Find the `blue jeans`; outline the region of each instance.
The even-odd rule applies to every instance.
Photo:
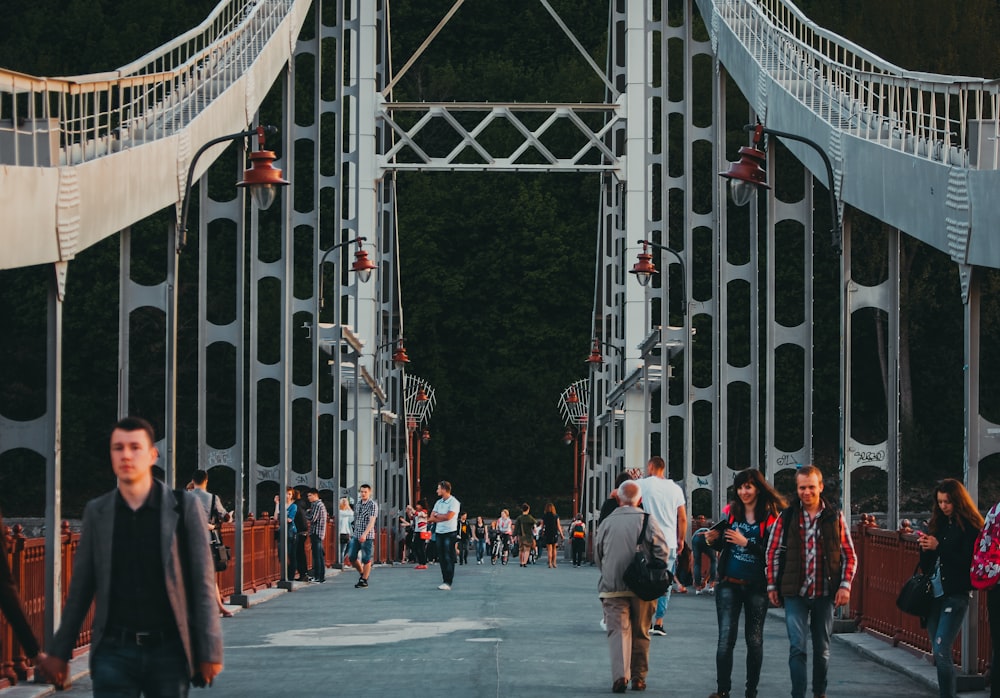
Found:
[[[313,577],[318,581],[325,581],[325,553],[322,539],[317,534],[310,534],[310,539],[313,564]]]
[[[715,597],[719,631],[716,658],[718,693],[729,692],[732,687],[733,654],[737,638],[741,609],[744,615],[746,649],[746,696],[755,696],[760,677],[763,657],[763,627],[769,603],[766,591],[761,587],[750,587],[722,581],[716,588]]]
[[[660,624],[666,612],[671,594],[672,590],[672,584],[668,591],[657,600],[656,610],[654,616],[654,624]],[[677,552],[676,548],[672,548],[667,561],[668,566],[672,573],[676,573],[676,564]]]
[[[817,696],[826,693],[828,668],[830,652],[830,640],[833,624],[834,598],[827,596],[811,599],[798,596],[783,596],[786,626],[790,646],[789,661],[793,698],[805,698],[807,683],[807,660],[809,635],[811,635],[813,655],[812,693]]]
[[[692,537],[691,545],[693,560],[693,581],[696,588],[701,588],[703,584],[701,564],[702,566],[702,555],[707,554],[710,561],[709,582],[713,583],[717,581],[717,554],[715,550],[708,546],[704,534],[700,534]]]
[[[477,562],[482,561],[482,560],[486,553],[486,543],[485,539],[476,539],[475,544],[476,550],[476,554]]]
[[[952,651],[952,647],[964,621],[970,601],[969,592],[950,593],[933,600],[927,622],[927,630],[937,671],[940,698],[954,698],[956,694],[956,674]]]
[[[153,646],[141,646],[125,641],[109,632],[101,641],[91,660],[91,674],[93,694],[96,698],[136,698],[141,694],[149,698],[185,698],[189,691],[189,680],[187,662],[180,639],[175,637]]]
[[[438,555],[438,560],[441,570],[443,581],[447,584],[451,585],[454,578],[454,572],[457,559],[455,545],[457,536],[457,532],[450,532],[448,533],[436,533],[436,540]]]
[[[365,564],[372,560],[374,539],[367,539],[362,541],[357,538],[352,536],[349,542],[346,555],[346,559],[353,561],[358,560],[363,564]]]

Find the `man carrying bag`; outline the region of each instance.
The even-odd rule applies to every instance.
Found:
[[[633,481],[627,481],[617,488],[619,505],[601,524],[596,535],[595,548],[596,563],[600,571],[599,594],[604,611],[611,662],[613,681],[612,692],[624,694],[631,679],[633,690],[645,690],[649,651],[649,632],[656,601],[644,601],[628,588],[624,580],[626,570],[635,557],[637,541],[645,521],[646,529],[638,545],[647,546],[647,557],[667,562],[670,550],[660,527],[654,519],[638,508],[641,497],[639,485]]]

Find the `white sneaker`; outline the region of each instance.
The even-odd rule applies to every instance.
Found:
[[[451,586],[447,583],[443,583],[437,587],[440,590],[451,590]]]
[[[606,622],[603,618],[600,622],[600,626],[601,630],[607,632],[607,627]]]

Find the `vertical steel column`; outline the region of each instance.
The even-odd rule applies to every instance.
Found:
[[[59,262],[53,265],[49,285],[47,322],[47,365],[46,370],[48,427],[50,432],[46,440],[50,450],[45,454],[46,466],[45,545],[45,581],[44,642],[48,644],[60,622],[62,604],[52,600],[62,599],[62,535],[61,522],[62,514],[61,493],[62,487],[61,466],[63,316],[63,305],[67,262]]]
[[[625,84],[623,96],[626,114],[625,143],[624,189],[621,212],[625,235],[621,251],[622,269],[636,259],[641,249],[637,241],[645,238],[650,230],[652,188],[646,152],[651,141],[647,70],[652,49],[646,23],[652,0],[629,2],[625,4],[625,64],[624,68]],[[642,369],[643,363],[638,347],[650,327],[650,303],[653,292],[650,288],[641,286],[623,274],[623,301],[625,376]],[[649,409],[640,390],[627,390],[624,397],[623,452],[625,467],[643,467],[649,456]]]
[[[965,370],[964,375],[964,445],[965,457],[963,465],[965,484],[973,502],[979,502],[979,465],[982,421],[980,417],[980,373],[981,273],[975,267],[963,265],[962,271],[968,274],[968,287],[964,311],[963,353]],[[962,628],[962,671],[967,674],[977,674],[978,613],[969,612]],[[973,598],[978,600],[978,592]],[[977,606],[972,604],[973,611]]]

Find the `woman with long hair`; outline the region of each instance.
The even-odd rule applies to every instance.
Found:
[[[347,497],[341,497],[338,505],[337,528],[340,546],[340,559],[342,563],[346,555],[347,547],[350,541],[352,524],[354,517],[354,512]]]
[[[974,544],[984,520],[962,483],[953,478],[945,478],[936,487],[934,505],[927,533],[919,532],[920,566],[924,573],[932,575],[934,596],[926,623],[937,671],[940,698],[952,698],[956,697],[956,682],[955,667],[952,657],[952,647],[968,610],[971,588],[970,573]]]
[[[563,531],[553,502],[548,502],[545,506],[543,514],[543,540],[546,547],[548,558],[548,568],[557,568],[557,548],[559,540],[563,537]]]
[[[482,516],[477,516],[474,526],[472,528],[472,539],[475,544],[477,564],[482,564],[483,558],[486,552],[488,541],[488,529]]]
[[[0,611],[12,630],[26,657],[35,661],[44,660],[46,655],[40,651],[38,642],[24,612],[8,561],[9,544],[4,523],[0,514]],[[25,677],[20,671],[23,667],[15,667],[8,669],[3,669],[0,678],[6,678],[13,685]]]
[[[736,500],[730,504],[728,518],[705,534],[708,544],[721,550],[718,566],[718,582],[715,588],[715,599],[719,629],[716,653],[717,689],[709,698],[726,698],[730,696],[734,648],[738,632],[740,612],[744,615],[746,646],[746,697],[756,698],[763,657],[763,626],[768,607],[765,555],[767,536],[778,515],[787,506],[783,499],[757,469],[749,468],[737,473],[734,482]]]

